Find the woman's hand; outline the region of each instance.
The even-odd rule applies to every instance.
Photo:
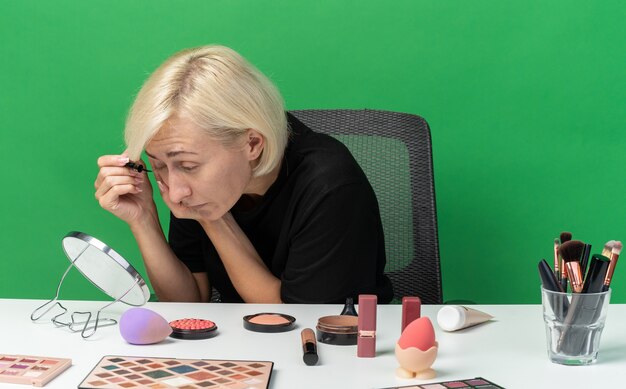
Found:
[[[129,224],[140,222],[144,218],[156,215],[156,208],[152,196],[152,187],[146,173],[137,171],[124,166],[130,160],[125,154],[101,156],[98,160],[99,172],[94,185],[96,190],[95,195],[101,207],[107,210]]]

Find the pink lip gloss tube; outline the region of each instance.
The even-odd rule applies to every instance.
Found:
[[[375,357],[376,353],[376,323],[377,295],[359,295],[359,305],[357,351],[357,357]]]

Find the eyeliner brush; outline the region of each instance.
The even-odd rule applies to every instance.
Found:
[[[556,279],[560,284],[561,274],[559,269],[560,267],[560,259],[558,254],[559,244],[559,239],[555,237],[554,242],[554,274]]]
[[[564,261],[562,261],[562,255],[559,248],[559,257],[561,258],[560,265],[561,274],[560,277],[560,281],[564,292],[567,292],[568,276],[567,269],[566,269]],[[561,247],[565,242],[571,241],[572,235],[570,232],[563,231],[560,235],[560,239]]]
[[[582,292],[583,287],[583,283],[580,260],[584,246],[584,242],[573,240],[575,241],[568,241],[562,244],[559,248],[559,252],[563,258],[572,289],[576,293]]]

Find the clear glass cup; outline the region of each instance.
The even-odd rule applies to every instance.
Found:
[[[543,314],[546,331],[547,349],[550,360],[555,363],[567,365],[587,365],[595,362],[597,358],[601,336],[605,324],[610,298],[611,290],[600,293],[566,293],[549,291],[542,287],[542,298]]]

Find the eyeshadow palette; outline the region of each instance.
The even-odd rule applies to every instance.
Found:
[[[383,389],[479,389],[505,389],[505,388],[487,380],[481,377],[475,377],[477,378],[459,380],[449,381],[434,383],[414,385],[396,387],[382,388]]]
[[[0,354],[0,382],[6,383],[34,385],[39,387],[43,386],[58,375],[71,366],[71,359],[18,355],[6,355]]]
[[[79,386],[79,389],[108,389],[145,388],[156,389],[177,388],[181,389],[222,388],[238,389],[242,388],[257,389],[268,388],[273,367],[273,362],[263,361],[219,360],[197,359],[183,359],[148,357],[104,356]]]

